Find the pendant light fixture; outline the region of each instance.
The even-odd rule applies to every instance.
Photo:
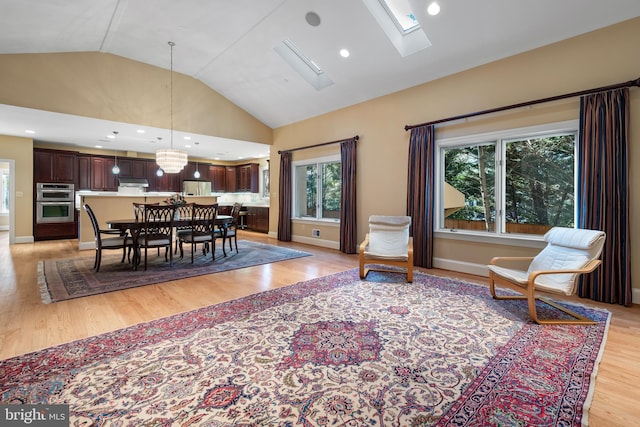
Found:
[[[199,179],[201,175],[198,169],[198,162],[196,162],[196,169],[194,173],[194,178]]]
[[[169,41],[168,43],[171,49],[170,76],[170,117],[171,121],[170,126],[170,149],[159,149],[156,153],[156,162],[161,169],[166,173],[179,173],[187,163],[187,152],[185,151],[173,148],[173,48],[176,43]]]
[[[112,168],[112,173],[116,175],[117,175],[120,173],[120,169],[117,163],[117,154],[115,154],[114,157],[114,165]],[[118,133],[118,131],[113,131],[114,136],[114,140],[117,135]]]

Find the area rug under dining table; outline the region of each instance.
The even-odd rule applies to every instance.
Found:
[[[122,253],[118,251],[103,252],[100,271],[96,273],[93,269],[94,259],[94,251],[86,251],[92,255],[74,258],[45,260],[38,263],[38,282],[43,303],[48,303],[103,293],[174,280],[292,259],[312,255],[305,252],[277,246],[244,240],[238,240],[238,250],[230,251],[227,246],[227,256],[224,256],[220,243],[216,247],[216,259],[211,261],[211,253],[204,257],[201,252],[195,253],[194,262],[191,265],[190,245],[185,246],[184,258],[174,255],[172,267],[165,259],[163,249],[159,255],[155,249],[148,252],[148,267],[146,272],[141,265],[137,270],[133,270],[132,265],[126,261],[121,263]]]
[[[578,426],[585,422],[611,316],[608,311],[570,303],[571,308],[598,322],[594,325],[537,325],[529,320],[526,301],[494,301],[486,286],[418,273],[410,285],[401,274],[371,272],[365,281],[359,279],[358,270],[354,269],[85,339],[0,361],[0,404],[69,404],[71,425],[112,426],[417,426]],[[553,308],[540,304],[539,316],[558,315]]]

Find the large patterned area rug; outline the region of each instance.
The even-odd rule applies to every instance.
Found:
[[[90,251],[91,255],[72,259],[59,259],[40,261],[38,265],[38,279],[42,302],[48,303],[163,282],[275,262],[312,255],[306,252],[250,241],[238,240],[238,250],[229,251],[227,245],[227,254],[225,258],[220,243],[216,247],[216,258],[213,262],[209,253],[206,257],[202,255],[201,244],[197,246],[198,253],[194,253],[194,264],[191,264],[190,246],[185,246],[183,259],[179,259],[179,252],[174,257],[172,268],[165,259],[163,249],[159,257],[156,249],[151,249],[148,254],[148,267],[145,272],[142,265],[135,271],[127,261],[121,263],[122,253],[118,251],[107,251],[103,253],[100,271],[96,274],[93,269],[94,259],[94,251]]]
[[[599,323],[591,326],[541,326],[530,322],[525,301],[493,301],[487,287],[418,273],[409,285],[400,274],[370,273],[367,281],[360,280],[356,269],[324,277],[5,360],[0,362],[0,403],[70,404],[71,425],[112,426],[445,426],[580,426],[587,414],[596,373],[609,324],[610,312],[577,305],[571,307]],[[540,304],[541,316],[555,314],[555,309]]]

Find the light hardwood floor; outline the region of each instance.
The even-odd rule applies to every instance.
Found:
[[[142,287],[45,305],[41,303],[37,287],[36,264],[41,259],[83,256],[92,256],[90,251],[78,252],[76,240],[65,240],[8,246],[8,232],[0,231],[0,359],[6,358],[182,312],[357,267],[357,255],[344,255],[337,251],[299,244],[279,242],[262,234],[240,231],[239,238],[296,248],[313,253],[313,257],[306,257],[287,261]],[[616,305],[599,304],[581,299],[578,301],[611,310],[612,318],[604,354],[599,367],[594,397],[589,416],[590,426],[627,426],[640,425],[640,320],[640,305],[627,308]],[[417,269],[428,273],[457,277],[486,284],[486,278],[444,271]]]

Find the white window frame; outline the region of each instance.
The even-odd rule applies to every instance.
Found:
[[[4,184],[4,180],[6,179],[10,180],[10,169],[0,168],[0,214],[7,215],[9,214],[9,209],[5,209],[3,202],[5,197]],[[6,196],[9,200],[9,203],[11,203],[10,196],[10,187]],[[8,182],[11,184],[11,181]]]
[[[315,217],[313,218],[297,216],[298,208],[297,187],[298,183],[297,174],[297,167],[300,166],[313,165],[311,164],[319,165],[323,163],[331,163],[336,162],[341,163],[341,158],[339,154],[335,155],[315,158],[296,161],[291,162],[292,192],[292,220],[298,222],[339,224],[341,220],[330,218],[321,218]],[[321,206],[322,191],[318,191],[317,198],[318,196],[318,206]],[[318,189],[320,190],[320,185],[318,185]]]
[[[483,232],[457,229],[453,230],[444,228],[440,225],[444,223],[443,213],[444,149],[459,146],[469,146],[496,143],[496,161],[498,165],[504,159],[506,151],[506,143],[522,137],[542,137],[556,134],[576,132],[574,186],[574,200],[577,195],[577,173],[579,124],[578,120],[565,121],[485,133],[440,139],[436,138],[435,190],[436,198],[434,205],[434,235],[439,238],[471,241],[475,242],[503,244],[519,246],[540,247],[540,242],[543,242],[543,236],[536,235],[505,233],[504,204],[504,189],[506,185],[506,178],[502,167],[495,167],[496,192],[495,197],[496,213],[495,232]],[[574,218],[577,218],[577,203],[574,203]]]

